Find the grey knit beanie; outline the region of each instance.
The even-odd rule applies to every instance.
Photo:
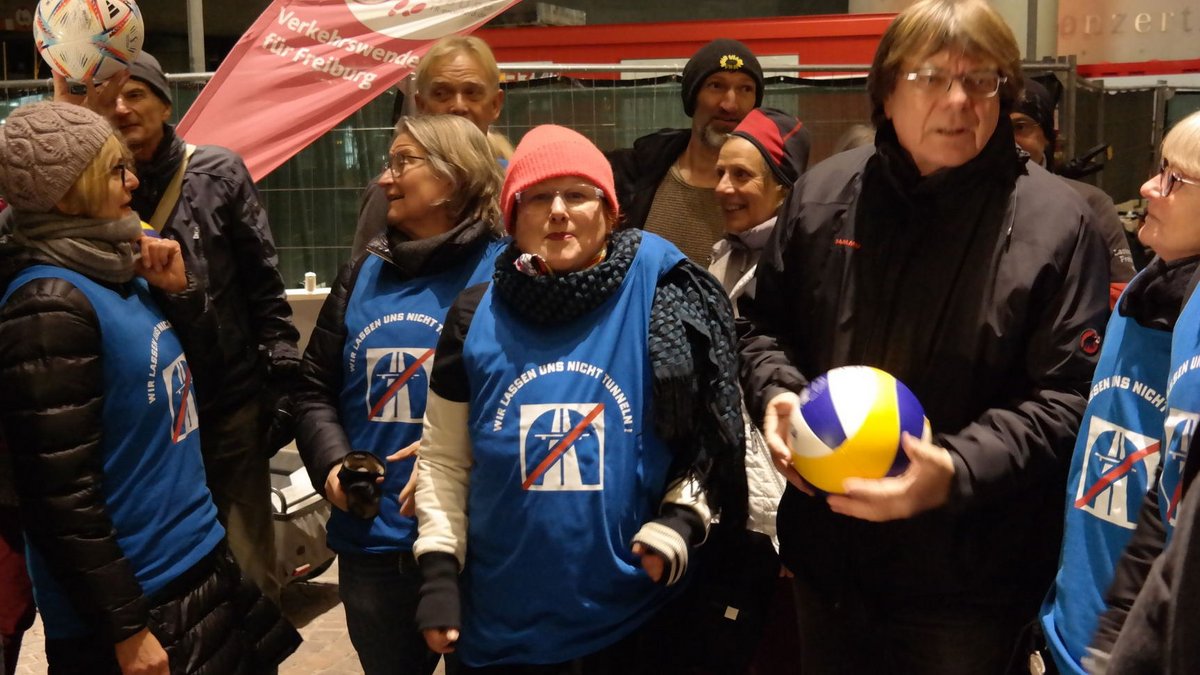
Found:
[[[147,52],[141,50],[129,66],[131,79],[143,82],[164,102],[170,106],[173,102],[170,93],[170,87],[165,74],[158,60]]]
[[[0,194],[19,211],[30,213],[45,213],[50,211],[66,194],[96,156],[114,130],[106,119],[86,108],[68,103],[46,101],[22,106],[11,113],[0,127]]]

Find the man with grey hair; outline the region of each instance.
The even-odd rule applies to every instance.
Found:
[[[485,41],[475,36],[448,36],[435,42],[422,58],[415,75],[417,89],[414,99],[419,114],[450,114],[467,118],[487,136],[502,167],[513,150],[503,136],[489,129],[503,109],[504,91],[499,87],[501,75],[493,53]],[[387,227],[388,200],[380,185],[373,181],[363,193],[351,253],[351,260],[363,252],[370,241],[384,232]]]

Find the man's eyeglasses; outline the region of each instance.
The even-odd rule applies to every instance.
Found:
[[[1178,182],[1190,185],[1200,185],[1200,181],[1196,181],[1185,177],[1171,170],[1167,161],[1164,159],[1160,166],[1159,176],[1160,180],[1159,189],[1160,196],[1167,197],[1173,190]]]
[[[519,206],[540,214],[549,213],[556,199],[561,197],[567,210],[575,212],[586,211],[599,202],[604,198],[604,193],[600,188],[592,186],[575,186],[559,190],[534,188],[517,193],[515,197]]]
[[[939,94],[949,92],[954,82],[958,81],[967,95],[974,98],[990,98],[996,95],[1001,85],[1008,79],[993,71],[979,71],[955,75],[951,75],[942,70],[927,68],[902,74],[902,79],[913,83],[921,90]]]
[[[418,156],[401,153],[390,154],[383,167],[383,171],[390,171],[392,180],[397,179],[405,170],[408,165],[418,161],[424,161],[428,159],[427,157]]]

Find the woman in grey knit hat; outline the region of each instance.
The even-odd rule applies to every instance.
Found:
[[[85,108],[55,101],[18,107],[0,127],[0,191],[16,211],[0,235],[0,425],[9,444],[35,595],[44,622],[49,670],[58,673],[123,673],[260,672],[281,662],[300,640],[273,605],[245,581],[226,549],[224,531],[205,485],[189,361],[167,315],[203,321],[205,293],[184,270],[177,242],[158,238],[128,206],[137,183],[129,152],[106,120]],[[202,356],[201,345],[188,344],[190,356]]]

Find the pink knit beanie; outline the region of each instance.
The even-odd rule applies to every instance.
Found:
[[[593,183],[603,191],[609,206],[616,217],[619,210],[611,166],[600,150],[590,140],[575,131],[558,125],[541,125],[530,130],[519,143],[509,163],[501,195],[501,206],[508,232],[512,234],[515,223],[516,194],[548,179],[566,176],[579,176]]]

